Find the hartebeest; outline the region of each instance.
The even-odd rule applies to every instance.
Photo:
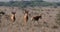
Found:
[[[14,22],[16,18],[15,17],[16,12],[12,12],[11,15],[11,20]]]
[[[39,25],[38,19],[39,21],[39,18],[42,19],[42,14],[39,15],[30,17],[32,18],[30,19],[38,22]]]
[[[30,19],[33,21],[33,20],[38,22],[39,25],[38,19],[39,21],[39,18],[42,19],[42,15],[36,15],[38,16],[34,16]]]
[[[24,19],[25,25],[28,20],[28,11],[25,10],[24,13]]]
[[[33,20],[38,21],[40,17],[42,20],[42,18],[41,14],[40,16],[36,15],[38,16],[34,16],[30,19]]]

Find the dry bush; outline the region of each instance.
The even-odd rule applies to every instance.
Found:
[[[51,28],[56,29],[59,27],[55,25]]]
[[[11,20],[10,17],[10,15],[5,15],[5,17],[7,20]]]
[[[48,27],[49,27],[49,26],[47,22],[43,22],[43,26]]]

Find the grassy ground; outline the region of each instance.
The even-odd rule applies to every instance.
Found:
[[[59,14],[58,16],[56,15],[59,13],[60,7],[56,8],[50,7],[28,7],[24,9],[28,10],[30,15],[29,14],[29,19],[27,23],[26,24],[25,26],[24,24],[23,17],[24,13],[22,12],[25,11],[20,8],[16,7],[14,9],[10,7],[0,7],[0,11],[4,11],[6,14],[5,15],[1,15],[0,18],[1,16],[0,21],[1,19],[0,24],[0,32],[60,32],[60,28],[59,24],[60,24],[56,19],[58,19],[56,18],[60,19],[59,16],[60,18]],[[42,19],[38,19],[40,20],[38,22],[36,21],[31,21],[31,17],[36,15],[40,15],[41,13],[42,15]],[[12,22],[10,18],[11,12],[14,11],[16,12],[16,17],[15,15],[16,19],[15,22]],[[39,22],[39,24],[37,23]],[[58,22],[58,24],[56,23]],[[42,14],[42,13],[43,13],[44,14]],[[59,21],[60,21],[60,20],[59,19]],[[56,16],[57,16],[57,17],[56,17]]]

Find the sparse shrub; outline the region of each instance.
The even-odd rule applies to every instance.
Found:
[[[59,27],[54,25],[54,26],[51,28],[56,29]]]
[[[8,20],[10,20],[10,15],[5,15],[5,18]]]
[[[41,11],[44,11],[42,8]]]
[[[47,22],[43,22],[45,27],[49,27],[49,26]]]
[[[54,8],[57,8],[57,6],[54,6]]]
[[[51,11],[49,8],[48,11]]]

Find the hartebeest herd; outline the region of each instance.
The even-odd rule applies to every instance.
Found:
[[[29,13],[26,9],[24,12],[23,20],[24,18],[24,23],[26,24],[29,18],[29,16],[28,18]],[[29,19],[33,20],[38,21],[40,17],[40,19],[42,19],[42,15],[36,15],[38,16],[33,16]],[[11,14],[10,19],[14,22],[16,19],[15,14],[17,13],[15,12],[11,12]],[[0,14],[6,14],[4,12],[0,12]]]

